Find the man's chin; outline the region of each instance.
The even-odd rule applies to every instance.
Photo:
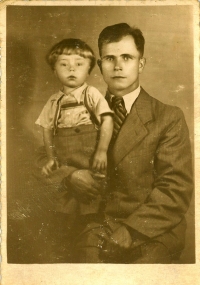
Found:
[[[113,94],[117,92],[117,93],[120,92],[121,92],[127,89],[127,87],[123,85],[119,84],[113,86],[109,86],[109,90],[113,92],[110,93],[114,93]]]

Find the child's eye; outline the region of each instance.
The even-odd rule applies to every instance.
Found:
[[[77,66],[82,66],[84,64],[82,63],[77,63]]]
[[[63,63],[62,62],[61,66],[67,66],[67,64]]]

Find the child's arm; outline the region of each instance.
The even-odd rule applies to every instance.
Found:
[[[42,174],[47,175],[48,175],[54,170],[58,169],[59,167],[59,163],[56,156],[56,152],[55,147],[53,143],[53,130],[49,129],[43,128],[43,135],[44,143],[47,155],[48,160],[46,164],[42,169]]]
[[[93,160],[92,168],[97,171],[101,171],[105,172],[107,167],[107,152],[110,141],[112,137],[113,129],[113,119],[111,115],[109,114],[101,115],[101,125],[100,136],[98,144]]]

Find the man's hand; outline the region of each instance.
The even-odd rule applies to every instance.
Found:
[[[107,241],[107,243],[111,245],[112,246],[120,247],[121,248],[126,249],[130,247],[132,243],[132,239],[130,234],[128,230],[127,230],[125,226],[120,226],[122,227],[116,228],[118,229],[114,231]]]
[[[123,259],[124,258],[124,254],[127,254],[130,247],[132,243],[132,239],[130,234],[128,230],[127,230],[125,226],[122,226],[115,230],[110,237],[105,239],[105,244],[102,249],[102,257],[105,262],[117,262]]]
[[[100,186],[98,182],[93,179],[92,172],[89,170],[84,170],[86,169],[82,170],[77,170],[72,173],[68,178],[69,182],[71,183],[73,187],[73,191],[74,191],[77,197],[77,199],[80,199],[84,201],[85,202],[90,202],[90,201],[95,199],[99,194],[99,192]]]

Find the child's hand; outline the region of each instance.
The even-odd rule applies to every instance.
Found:
[[[44,167],[43,165],[42,171],[42,175],[45,176],[49,176],[52,172],[53,170],[57,170],[60,166],[59,162],[58,161],[58,160],[51,158],[51,160],[50,158]]]
[[[95,171],[101,172],[105,173],[107,168],[107,152],[105,151],[97,151],[94,156],[93,160],[92,169]]]

